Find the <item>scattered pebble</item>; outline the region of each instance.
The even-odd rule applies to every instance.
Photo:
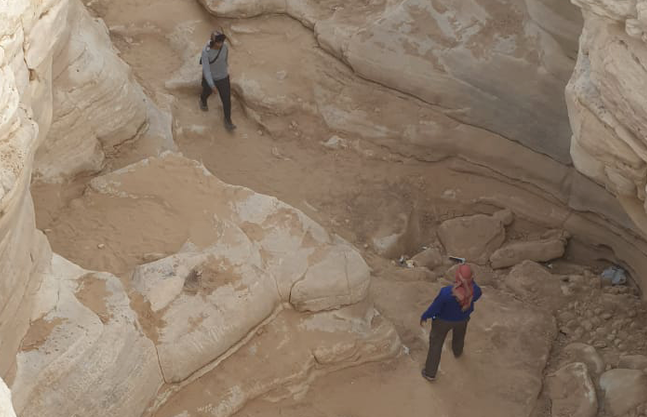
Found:
[[[101,243],[100,243],[96,246],[100,249],[104,249],[105,248],[105,244]]]

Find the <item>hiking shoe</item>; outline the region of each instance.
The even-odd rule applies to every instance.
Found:
[[[433,382],[435,381],[435,377],[432,377],[428,375],[427,374],[424,368],[421,372],[422,377],[428,381]]]
[[[230,121],[225,121],[225,128],[229,131],[234,131],[232,130],[236,129],[236,125],[235,125]]]
[[[202,99],[199,99],[199,105],[201,110],[204,111],[208,111],[208,107],[207,103],[202,101]]]

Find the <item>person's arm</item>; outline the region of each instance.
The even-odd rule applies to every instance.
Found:
[[[475,283],[474,284],[474,291],[473,302],[475,302],[479,299],[480,299],[482,295],[482,291],[480,287]]]
[[[445,298],[442,289],[433,302],[426,311],[422,314],[421,319],[421,324],[425,322],[430,318],[434,319],[433,318],[440,314],[445,301]]]
[[[202,62],[203,76],[212,90],[216,87],[215,86],[212,75],[210,69],[209,57],[207,52],[207,48],[202,49]]]

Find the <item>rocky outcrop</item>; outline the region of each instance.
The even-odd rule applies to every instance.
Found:
[[[400,351],[398,334],[365,299],[368,292],[370,272],[361,255],[344,240],[330,234],[303,213],[274,198],[219,181],[199,163],[169,152],[93,179],[85,193],[71,207],[102,224],[118,235],[119,229],[132,227],[129,223],[105,221],[119,218],[119,211],[146,203],[146,215],[151,228],[140,227],[141,246],[152,240],[171,240],[176,236],[182,237],[177,253],[137,266],[126,283],[134,289],[129,293],[113,275],[87,272],[57,257],[39,292],[40,319],[32,324],[21,345],[14,387],[18,411],[25,417],[42,415],[46,406],[60,400],[60,416],[75,415],[137,416],[160,408],[179,391],[202,386],[201,377],[217,379],[223,394],[220,398],[205,397],[219,416],[230,415],[251,399],[288,383],[305,389],[316,375],[359,363],[391,357]],[[100,250],[105,259],[114,250],[137,251],[116,243],[105,233]],[[249,365],[256,349],[262,349],[266,358],[246,374],[240,372],[241,360]],[[103,404],[106,398],[122,397],[128,391],[127,400]],[[271,366],[276,360],[287,360],[291,366]],[[290,352],[275,358],[288,342]],[[81,364],[99,362],[93,369],[82,368]],[[313,336],[312,332],[330,334],[330,338]],[[46,378],[53,378],[58,382],[46,385]],[[160,221],[159,213],[164,213],[165,222]]]
[[[568,139],[570,132],[563,103],[554,101],[553,97],[561,95],[573,65],[564,50],[551,34],[556,33],[562,42],[573,44],[579,33],[576,9],[567,2],[527,1],[520,0],[483,2],[472,0],[458,7],[450,0],[435,1],[407,0],[371,3],[334,1],[322,3],[287,0],[264,2],[253,0],[201,0],[208,10],[221,17],[248,17],[272,13],[286,13],[313,29],[319,44],[351,66],[360,76],[409,94],[443,109],[444,113],[455,119],[499,134],[563,162],[569,162]],[[546,31],[536,22],[544,16],[563,15]]]
[[[51,127],[47,131],[47,138],[38,149],[35,162],[35,177],[40,180],[55,181],[86,171],[98,171],[103,166],[105,155],[115,153],[118,146],[128,141],[139,140],[144,137],[153,143],[153,153],[166,149],[175,149],[169,124],[165,124],[161,112],[133,78],[129,67],[117,55],[111,43],[108,31],[102,20],[92,18],[79,0],[62,1],[49,13],[53,16],[42,20],[33,34],[40,37],[57,30],[51,56],[35,56],[27,61],[30,67],[43,74],[43,82],[51,83]],[[31,41],[42,48],[40,42]]]
[[[641,93],[645,88],[645,63],[647,59],[644,12],[644,2],[624,2],[575,0],[576,4],[582,9],[585,21],[576,68],[567,88],[567,104],[573,132],[571,151],[576,168],[614,193],[637,225],[643,232],[647,230],[647,216],[645,212],[645,187],[647,183],[647,145],[644,139],[644,133],[647,122],[647,103]]]
[[[154,344],[144,333],[136,313],[130,308],[130,300],[118,278],[106,273],[90,273],[58,256],[54,256],[51,267],[46,274],[37,298],[37,313],[21,343],[21,349],[17,356],[17,373],[12,387],[14,394],[14,404],[20,416],[69,416],[81,414],[91,416],[140,416],[163,382]]]
[[[12,366],[19,343],[26,330],[33,311],[34,291],[40,284],[51,258],[49,246],[43,235],[35,229],[32,201],[29,192],[29,183],[34,170],[39,171],[41,178],[52,180],[87,169],[97,169],[103,149],[90,140],[86,142],[88,131],[80,128],[90,119],[95,118],[94,130],[107,138],[106,146],[112,147],[121,141],[136,138],[135,132],[147,132],[147,112],[142,91],[129,74],[125,65],[110,47],[109,39],[101,23],[90,18],[81,3],[75,0],[36,2],[13,0],[0,5],[0,124],[0,151],[2,158],[0,169],[0,210],[2,214],[0,221],[0,271],[4,277],[0,282],[0,374],[5,375]],[[47,141],[52,123],[61,123]],[[40,156],[35,170],[33,160],[38,148]],[[166,137],[166,145],[172,146],[162,128],[160,137]],[[99,119],[98,114],[108,113],[107,119]],[[123,109],[121,113],[112,111],[115,107]]]

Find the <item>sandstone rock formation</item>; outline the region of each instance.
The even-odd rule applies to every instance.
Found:
[[[2,155],[0,204],[3,213],[0,240],[3,250],[0,256],[0,268],[5,278],[1,281],[0,344],[0,373],[5,374],[10,367],[22,336],[32,315],[34,291],[40,284],[51,258],[47,241],[35,228],[32,202],[28,189],[32,172],[42,166],[41,177],[52,180],[76,173],[84,169],[98,169],[102,151],[93,141],[86,141],[88,132],[81,127],[93,114],[96,119],[95,127],[110,149],[121,141],[132,139],[137,131],[146,132],[147,118],[143,92],[127,73],[127,68],[110,47],[109,40],[100,22],[91,19],[81,3],[75,0],[70,1],[36,2],[12,0],[0,6],[0,112],[0,139]],[[172,147],[168,130],[160,129],[162,139],[154,148]],[[60,129],[47,141],[55,113]],[[40,156],[35,169],[32,161],[38,148]],[[97,114],[109,114],[106,119],[99,119]],[[121,113],[111,112],[116,107],[121,108]],[[103,86],[103,90],[93,88],[98,85]],[[84,85],[86,90],[75,90]],[[123,90],[114,89],[118,84]]]
[[[73,207],[86,212],[95,210],[105,225],[105,212],[117,207],[125,211],[142,201],[149,201],[147,213],[152,229],[140,228],[143,246],[161,232],[169,240],[178,235],[172,227],[184,229],[176,254],[137,267],[133,273],[130,300],[120,282],[112,275],[85,272],[56,257],[39,294],[39,304],[45,315],[30,327],[19,352],[15,387],[17,408],[23,416],[41,415],[54,398],[60,398],[61,416],[79,413],[86,415],[139,416],[148,405],[151,413],[176,393],[211,372],[220,379],[225,371],[235,377],[221,380],[222,391],[243,390],[240,394],[208,399],[220,415],[230,415],[251,399],[287,383],[305,388],[313,376],[342,367],[396,355],[401,345],[393,327],[367,303],[338,310],[361,301],[368,295],[369,269],[357,251],[339,237],[333,236],[299,211],[271,197],[258,194],[246,188],[227,185],[211,175],[198,163],[169,152],[93,179],[88,189]],[[238,369],[242,359],[250,364],[249,353],[237,352],[244,348],[262,349],[271,364],[288,337],[293,338],[284,357],[288,361],[300,360],[287,367],[257,366],[246,376]],[[113,249],[129,250],[105,236],[104,257]],[[128,391],[128,401],[98,404],[106,398],[119,397]],[[172,215],[161,230],[159,212]],[[87,371],[80,365],[97,361],[102,365]],[[330,338],[315,337],[307,332],[328,333]],[[57,383],[46,385],[45,378],[55,376]],[[303,317],[296,311],[320,313]],[[127,222],[116,226],[131,227]]]
[[[445,113],[462,122],[481,127],[525,144],[562,162],[569,162],[568,147],[569,128],[562,103],[556,106],[551,96],[562,94],[562,89],[572,69],[572,62],[555,38],[539,26],[534,19],[546,13],[564,15],[550,31],[558,32],[561,40],[573,43],[579,31],[574,7],[567,3],[528,1],[486,2],[470,1],[458,8],[453,1],[445,0],[432,3],[416,0],[405,0],[392,3],[379,2],[368,5],[358,2],[329,2],[323,3],[282,0],[263,2],[248,0],[202,0],[208,10],[221,17],[248,17],[272,13],[285,13],[313,29],[319,43],[325,49],[342,59],[363,77],[406,93],[443,108]],[[406,72],[400,66],[400,62],[407,62]]]
[[[40,313],[21,342],[21,350],[17,356],[17,372],[12,388],[14,392],[14,404],[20,416],[69,416],[73,415],[140,416],[163,382],[154,343],[146,337],[136,314],[130,307],[130,301],[119,279],[107,273],[90,273],[55,255],[38,294],[37,307]]]
[[[16,417],[16,415],[13,408],[11,396],[11,392],[10,391],[2,379],[0,377],[0,416],[7,417]]]
[[[645,70],[643,64],[647,59],[644,34],[645,28],[642,2],[626,2],[575,0],[574,3],[582,9],[585,20],[576,67],[567,89],[567,102],[573,133],[571,148],[574,163],[576,168],[614,193],[642,231],[647,230],[647,216],[645,212],[645,186],[647,182],[647,156],[645,152],[644,129],[646,117],[645,100],[641,92],[645,87]]]
[[[577,417],[594,417],[597,415],[598,405],[595,388],[589,375],[587,367],[584,363],[576,362],[564,367],[547,377],[547,390],[552,402],[551,413],[552,417],[564,417],[568,416]]]

